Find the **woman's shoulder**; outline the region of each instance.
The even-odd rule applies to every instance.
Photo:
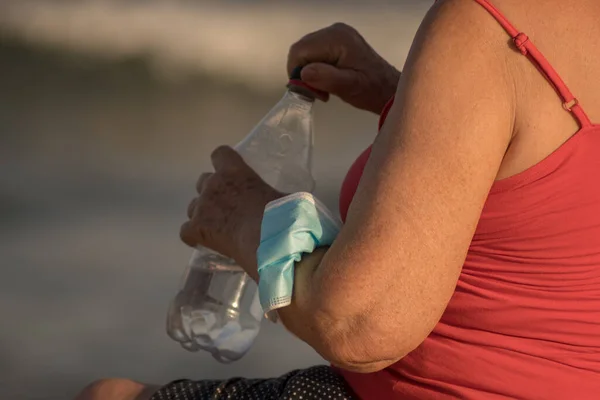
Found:
[[[490,12],[476,0],[438,0],[431,7],[423,20],[413,43],[413,48],[430,47],[435,47],[436,51],[432,56],[443,57],[445,53],[450,52],[475,55],[480,54],[487,56],[501,55],[505,53],[507,48],[507,33]]]

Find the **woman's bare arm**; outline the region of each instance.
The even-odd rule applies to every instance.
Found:
[[[415,348],[427,337],[439,320],[453,293],[486,197],[494,181],[512,135],[514,95],[510,76],[506,69],[506,35],[475,2],[464,0],[449,0],[434,6],[425,19],[416,37],[400,82],[395,103],[374,145],[372,154],[349,212],[347,222],[333,246],[307,257],[297,265],[293,304],[278,311],[283,323],[293,333],[313,347],[327,360],[346,369],[362,372],[379,370],[400,359]]]

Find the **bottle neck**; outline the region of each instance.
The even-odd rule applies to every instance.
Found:
[[[302,88],[298,88],[294,86],[290,87],[289,86],[285,96],[299,102],[304,103],[310,106],[314,103],[315,99],[314,95],[307,89]]]
[[[310,86],[298,78],[291,78],[288,82],[287,87],[288,91],[298,95],[304,98],[308,101],[312,102],[321,95],[320,91]]]

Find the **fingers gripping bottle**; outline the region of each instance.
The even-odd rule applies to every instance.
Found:
[[[167,333],[184,348],[190,351],[206,350],[218,361],[226,363],[240,359],[250,348],[259,331],[263,313],[258,297],[257,285],[233,260],[205,248],[199,247],[194,251],[184,274],[182,287],[170,305],[167,320]],[[316,93],[300,80],[300,68],[295,68],[283,97],[258,124],[235,148],[247,163],[269,184],[279,191],[286,193],[304,191],[311,192],[314,188],[314,180],[311,173],[313,138],[312,109]]]

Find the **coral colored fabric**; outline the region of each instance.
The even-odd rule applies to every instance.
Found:
[[[600,126],[592,123],[562,80],[525,34],[516,30],[488,0],[475,0],[492,14],[513,38],[515,46],[537,66],[555,88],[565,107],[579,123],[581,128],[574,136],[544,160],[523,172],[495,183],[490,192],[473,239],[454,294],[440,322],[422,345],[391,367],[373,374],[362,374],[340,371],[360,399],[486,399],[561,399],[600,400]],[[340,211],[344,220],[370,153],[370,147],[352,165],[343,184],[340,196]],[[392,99],[382,114],[380,128],[391,105]]]

